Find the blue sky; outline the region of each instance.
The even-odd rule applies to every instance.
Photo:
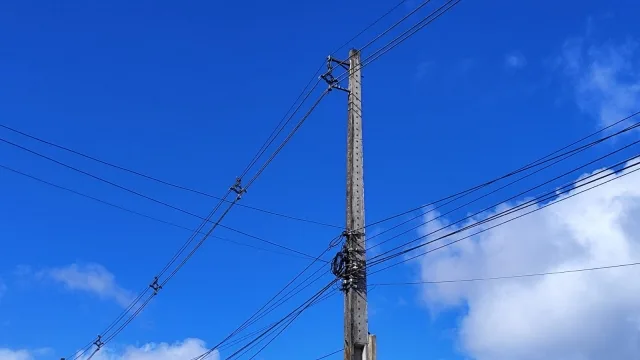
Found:
[[[334,49],[394,5],[396,1],[250,2],[111,1],[107,2],[68,1],[54,4],[41,1],[4,2],[0,7],[0,123],[117,164],[176,183],[220,195],[230,186],[323,60]],[[363,70],[366,217],[370,222],[403,211],[507,172],[638,109],[638,27],[633,24],[640,6],[631,0],[569,2],[547,5],[531,1],[463,2],[415,36]],[[122,304],[148,283],[190,233],[150,221],[0,170],[0,239],[0,350],[26,352],[37,359],[63,357],[89,341],[122,310]],[[213,346],[308,263],[305,259],[264,252],[211,238],[143,313],[114,341],[113,348],[199,339]],[[336,225],[344,224],[346,95],[336,91],[329,95],[245,197],[241,203]],[[465,342],[459,331],[472,298],[451,307],[415,288],[378,288],[370,294],[371,331],[378,335],[380,358],[427,359],[493,358]],[[194,228],[198,220],[65,169],[1,143],[0,164],[161,219]],[[307,312],[260,356],[265,359],[312,359],[342,346],[342,304],[338,295]],[[223,224],[310,254],[318,254],[340,230],[281,218],[235,207]],[[0,129],[0,136],[198,214],[206,214],[214,204],[211,199],[177,190],[97,164]],[[422,277],[429,267],[412,264],[382,274],[374,281],[407,281]],[[410,1],[350,46],[360,46],[418,4]],[[266,245],[224,229],[215,230],[219,236],[260,246]],[[369,230],[373,233],[386,229],[383,225]],[[347,48],[335,56],[347,57]]]

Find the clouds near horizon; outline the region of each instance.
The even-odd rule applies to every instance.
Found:
[[[189,338],[182,341],[171,343],[149,343],[139,346],[127,346],[120,348],[106,347],[92,358],[98,360],[181,360],[194,358],[208,350],[208,348],[203,340],[193,338]],[[0,360],[35,360],[40,358],[45,355],[50,356],[50,349],[45,353],[41,350],[15,350],[4,348],[0,348]],[[219,353],[215,350],[208,359],[213,360],[220,360]],[[79,357],[83,360],[86,360],[89,354]]]
[[[640,268],[626,268],[584,273],[477,283],[458,283],[426,286],[423,293],[424,299],[431,309],[463,309],[458,335],[458,340],[465,354],[476,360],[526,360],[559,359],[584,360],[634,358],[640,351],[640,283],[634,280],[640,273]],[[554,271],[610,265],[640,261],[640,225],[636,220],[640,215],[640,174],[637,172],[555,205],[431,254],[421,262],[421,280],[472,278]],[[517,205],[508,203],[475,218],[465,226]],[[434,221],[422,230],[426,233],[442,226],[443,222]]]

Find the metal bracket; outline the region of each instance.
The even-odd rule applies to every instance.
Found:
[[[158,280],[159,280],[158,277],[154,277],[154,281],[148,286],[154,291],[154,295],[157,295],[160,289],[161,291],[162,287],[159,283]]]
[[[97,346],[98,350],[99,350],[104,346],[104,342],[102,340],[102,336],[100,335],[98,335],[96,340],[95,340],[93,344]]]
[[[239,177],[237,177],[234,185],[230,187],[230,190],[236,193],[237,195],[237,200],[239,200],[241,199],[243,194],[247,192],[246,189],[241,186],[242,179]]]
[[[333,74],[334,67],[333,64],[337,64],[342,67],[349,71],[349,63],[341,60],[335,59],[330,54],[327,58],[327,71],[319,77],[324,80],[329,86],[329,91],[336,89],[344,91],[348,93],[351,92],[347,88],[343,87],[339,84],[339,81]]]

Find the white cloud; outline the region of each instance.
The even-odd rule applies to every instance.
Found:
[[[527,61],[525,57],[521,54],[516,52],[508,54],[505,58],[505,65],[509,68],[516,69],[520,69],[526,66],[527,65]]]
[[[640,269],[625,268],[584,273],[486,282],[431,285],[424,287],[424,298],[431,309],[456,308],[464,312],[458,332],[461,348],[469,357],[479,360],[534,360],[553,359],[576,360],[625,359],[639,358],[640,347]],[[634,262],[640,260],[640,184],[640,174],[637,172],[590,191],[433,253],[426,257],[421,264],[422,280],[428,280],[487,277],[583,268]],[[434,221],[422,232],[429,232],[441,225]],[[511,208],[515,204],[502,204],[495,212]],[[491,216],[494,212],[477,217],[474,222]]]
[[[129,346],[120,351],[107,348],[96,354],[92,359],[99,360],[181,360],[190,359],[200,355],[208,350],[204,341],[198,339],[190,338],[181,342],[177,342],[172,344],[166,343],[149,343],[139,347]],[[219,354],[215,350],[208,359],[215,360],[219,360]],[[83,360],[87,357],[82,357]]]
[[[194,358],[208,350],[204,341],[198,339],[190,338],[181,342],[177,342],[172,344],[166,343],[148,343],[138,347],[134,346],[127,346],[120,350],[106,347],[92,358],[98,360],[182,360]],[[26,350],[13,350],[4,348],[0,348],[0,360],[31,360],[43,356],[51,356],[52,349]],[[213,360],[220,360],[219,353],[215,350],[208,359]],[[85,360],[89,357],[89,353],[79,358]]]
[[[25,350],[13,350],[5,348],[0,348],[0,360],[29,360],[33,359],[33,357],[29,351]]]
[[[589,40],[584,38],[570,39],[564,44],[562,54],[558,61],[565,73],[572,82],[578,106],[583,111],[596,117],[602,125],[608,125],[637,111],[640,104],[640,60],[637,55],[637,43],[633,41],[617,44],[612,43],[598,44],[589,44]]]
[[[84,265],[72,264],[64,267],[48,269],[38,273],[38,276],[48,278],[63,284],[68,290],[85,291],[97,295],[102,298],[116,301],[119,305],[126,307],[131,303],[133,296],[131,292],[119,286],[115,280],[115,276],[102,266],[98,264],[88,264]]]

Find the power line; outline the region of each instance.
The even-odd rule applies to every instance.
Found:
[[[612,171],[618,166],[633,160],[637,159],[640,155],[637,155],[632,158],[625,160],[605,169],[599,171],[587,177],[583,178],[576,182],[571,182],[562,186],[558,189],[550,191],[535,198],[525,202],[511,209],[500,212],[474,224],[462,228],[454,232],[458,233],[508,215],[539,203],[553,198],[570,191],[587,185],[598,180],[614,175],[616,173],[611,173],[599,178],[580,185],[574,185],[608,171]],[[395,254],[382,258],[388,251],[373,258],[380,259],[373,262],[378,263],[398,256],[421,247],[428,245],[436,240],[433,240],[426,243],[407,249]],[[394,249],[396,250],[408,244],[413,243],[460,222],[456,222],[422,236]],[[620,171],[640,165],[640,163],[636,163],[620,169]],[[447,237],[453,234],[453,233],[444,236]],[[437,240],[444,238],[440,236]],[[480,214],[480,211],[473,216]],[[470,219],[471,217],[466,218]]]
[[[311,106],[307,113],[303,116],[293,129],[291,130],[289,134],[281,143],[281,144],[264,163],[246,185],[245,188],[249,188],[266,169],[268,166],[282,150],[291,139],[294,135],[304,123],[309,116],[316,108],[319,104],[329,92],[329,88],[323,92]]]
[[[372,54],[363,61],[362,67],[364,67],[375,61],[414,35],[425,27],[429,25],[461,2],[463,0],[450,0],[435,10],[415,25]]]
[[[562,174],[517,194],[505,200],[501,201],[465,217],[457,221],[425,235],[428,236],[437,232],[447,227],[452,226],[466,220],[470,219],[503,203],[516,199],[521,196],[561,178],[566,176],[595,163],[617,153],[634,145],[640,143],[640,140],[633,142],[607,154]],[[383,256],[419,240],[418,238],[404,244],[402,244],[373,257],[372,260],[380,258]],[[637,158],[638,156],[633,157],[613,166],[618,166],[623,163]],[[564,186],[566,187],[574,184],[574,181]],[[430,222],[434,219],[430,219],[422,224],[425,224]],[[550,194],[554,194],[553,190]],[[530,203],[531,201],[526,202]]]
[[[385,30],[377,35],[363,46],[358,49],[360,53],[361,52],[372,45],[378,40],[383,37],[398,26],[420,10],[424,7],[429,4],[431,0],[426,0],[420,4],[410,12],[389,27]],[[406,2],[406,0],[399,3],[393,7],[386,13],[369,26],[364,30],[362,32],[373,26],[398,8]],[[337,49],[334,53],[343,48],[346,44]],[[340,81],[344,78],[340,78],[346,74],[346,72],[339,77]],[[352,58],[350,57],[345,60],[347,62]],[[362,34],[358,34],[357,36],[352,39],[353,40]]]
[[[214,199],[221,200],[221,198],[208,193],[160,179],[122,166],[103,160],[55,143],[43,139],[0,123],[0,127],[34,140],[96,162],[155,182],[178,189],[186,191]],[[342,228],[338,226],[318,221],[310,220],[260,208],[248,205],[238,204],[238,206],[263,213],[288,219],[303,222],[314,224],[327,227],[338,228]],[[8,144],[22,149],[31,152],[25,148],[5,140],[1,140]],[[32,153],[37,155],[34,151]],[[51,159],[47,157],[45,159]],[[228,202],[228,200],[223,201]]]
[[[149,292],[150,287],[153,291],[137,309],[115,331],[107,336],[104,334],[99,335],[95,343],[97,347],[88,360],[100,350],[101,348],[112,340],[120,333],[135,319],[154,297],[158,294],[159,290],[163,289],[166,285],[188,261],[202,245],[233,207],[234,203],[231,203],[219,217],[210,229],[174,269],[161,283],[159,278],[169,269],[169,265],[165,267],[149,286],[130,306],[123,314],[125,315],[143,298],[145,294]],[[190,244],[197,234],[195,232],[192,236],[185,244]],[[178,259],[178,255],[173,257],[168,264],[172,264]],[[186,249],[185,245],[176,253],[181,255]],[[210,217],[217,211],[217,207],[210,212]],[[208,219],[200,225],[207,223],[211,219]],[[240,198],[239,194],[235,201],[237,202]],[[224,202],[220,201],[218,206]],[[117,324],[118,320],[113,324]],[[78,359],[79,356],[73,359]]]
[[[240,343],[261,333],[273,326],[282,326],[282,324],[278,325],[277,321],[268,325],[257,330],[249,333],[237,339],[228,342],[218,348],[218,350],[222,350],[231,347]],[[311,305],[310,307],[314,306],[330,298],[339,292],[336,291],[326,293]],[[253,346],[246,349],[245,353],[249,351]],[[259,343],[262,341],[258,341],[254,346]],[[240,357],[244,354],[239,354]]]
[[[428,241],[423,244],[407,249],[374,262],[367,266],[374,266],[390,260],[422,247],[427,246],[435,242],[505,216],[509,215],[558,196],[600,180],[616,174],[612,173],[583,184],[577,185],[573,188],[566,189],[560,192],[553,192],[545,198],[540,198],[534,199],[514,208],[494,215],[480,222],[467,226],[435,239]],[[472,234],[419,254],[408,258],[371,273],[369,274],[374,274],[383,271],[432,252],[436,251],[495,228],[511,222],[528,215],[546,208],[549,206],[562,202],[581,194],[633,173],[640,169],[635,169],[602,182],[584,190],[575,193],[560,199],[541,205],[540,207],[479,231]],[[640,163],[636,163],[618,170],[619,172],[640,165]],[[605,169],[579,181],[581,182],[609,169]]]
[[[243,330],[248,326],[255,322],[255,318],[272,302],[311,267],[315,262],[320,260],[320,257],[335,245],[334,243],[337,238],[332,240],[329,246],[322,254],[317,257],[301,272],[296,276],[282,289],[240,326],[218,344],[211,349],[206,356],[221,345],[239,332]],[[285,144],[290,140],[292,135],[297,131],[309,115],[315,108],[323,97],[327,94],[326,90],[321,97],[314,104],[309,111],[299,122],[290,133],[288,137],[283,140],[280,147],[277,148],[273,154],[247,185],[244,189],[248,188],[282,149]]]
[[[166,285],[188,261],[202,245],[211,234],[220,224],[232,208],[241,198],[241,197],[247,190],[258,178],[300,128],[326,94],[326,90],[317,100],[300,120],[265,163],[243,188],[241,184],[241,179],[237,180],[235,185],[231,187],[209,214],[203,221],[200,226],[177,252],[174,256],[149,286],[154,291],[141,306],[112,334],[107,337],[105,335],[105,341],[97,343],[103,335],[100,335],[95,343],[98,350],[116,336],[144,309],[151,299],[157,295],[159,290],[165,287]],[[227,207],[213,224],[209,230],[175,268],[171,273],[162,280],[160,278],[178,259],[195,239],[205,224],[212,222],[211,219],[232,192],[236,192],[235,200],[229,202]]]
[[[316,257],[294,249],[289,247],[284,246],[257,236],[249,234],[240,230],[235,229],[222,224],[219,225],[219,226],[226,229],[256,240],[272,245],[302,256],[308,259],[316,260]],[[320,259],[318,260],[322,262],[327,263],[327,261]]]
[[[296,315],[289,320],[285,323],[282,323],[272,330],[272,334],[277,328],[278,331],[269,341],[252,356],[249,360],[253,359],[257,356],[269,345],[289,327],[305,310],[321,302],[330,298],[338,293],[336,290],[331,292],[327,292],[323,295],[315,300],[307,307],[301,310],[297,311]],[[238,354],[238,358],[246,354],[266,340],[268,340],[266,336],[255,343]]]
[[[386,12],[375,20],[345,43],[331,53],[334,54],[341,50],[350,43],[352,42],[381,21],[396,10],[401,6],[407,2],[407,0],[402,0],[391,8]],[[388,32],[390,30],[387,30],[370,41],[364,46],[360,48],[360,51],[369,46],[378,39]]]
[[[248,186],[247,187],[251,185],[257,178],[266,168],[273,159],[290,139],[293,133],[299,128],[306,117],[307,116],[305,116],[294,129],[290,135],[290,136],[285,139],[281,145],[273,154],[271,158],[267,160],[265,164],[263,166],[249,182]],[[192,251],[176,269],[168,278],[163,284],[171,278],[175,273],[193,254],[202,243],[206,237],[210,234],[213,229],[214,228],[219,225],[220,220],[225,216],[230,209],[237,201],[237,200],[233,202],[232,202],[225,212],[223,214],[218,221],[204,238],[196,246]],[[311,112],[326,93],[325,91],[321,97],[316,104],[313,105],[311,110],[309,111]],[[134,318],[136,314],[134,314],[130,319]],[[206,222],[210,221],[207,217]],[[122,328],[121,328],[117,331],[119,332]],[[127,322],[123,325],[126,326]],[[252,164],[254,163],[252,160]],[[222,199],[226,199],[226,197]]]
[[[87,176],[99,181],[133,194],[156,203],[197,218],[204,219],[203,217],[165,202],[139,192],[128,188],[101,177],[75,167],[23,146],[2,138],[0,138],[0,141],[12,146],[20,149],[69,169]],[[221,198],[220,201],[229,202]]]
[[[306,302],[295,310],[293,311],[297,312],[285,326],[280,330],[275,335],[272,339],[255,354],[253,355],[252,359],[260,353],[280,335],[285,330],[306,310],[325,292],[338,281],[338,279],[334,279],[311,298],[311,300]],[[226,358],[226,360],[232,360],[239,351]],[[254,341],[258,340],[262,336],[269,332],[265,332],[264,334],[258,337]],[[251,341],[248,345],[252,343]]]
[[[305,310],[316,300],[326,292],[331,286],[337,282],[337,279],[334,279],[317,292],[309,299],[275,323],[250,342],[226,358],[225,360],[230,360],[238,356],[241,352],[273,331],[277,326],[286,321],[293,316],[298,315]],[[201,360],[207,357],[229,338],[229,337],[210,349],[209,350],[194,358],[191,360]]]
[[[230,204],[226,211],[220,216],[218,220],[211,229],[196,246],[187,256],[183,261],[168,277],[162,284],[166,284],[166,282],[172,278],[175,274],[186,262],[189,259],[202,243],[211,233],[215,227],[220,225],[220,222],[228,212],[231,208],[231,207],[237,203],[238,198],[234,201],[225,200],[227,195],[228,197],[229,191],[226,196],[222,198],[217,198],[221,200],[221,202],[211,213],[207,218],[203,219],[204,221],[201,226],[210,221],[211,223],[210,218],[220,206],[222,202],[226,202]],[[326,91],[316,103],[309,112],[300,122],[294,129],[291,133],[283,142],[280,146],[266,162],[249,182],[248,187],[255,181],[266,168],[275,157],[282,149],[291,138],[291,137],[299,128],[304,120],[308,115],[317,105],[322,98],[326,93]],[[114,337],[125,327],[127,326],[129,322],[133,320],[137,315],[146,305],[157,293],[157,289],[152,296],[147,299],[143,305],[139,307],[136,311],[121,327],[116,330],[117,331],[105,340],[110,341]],[[264,149],[261,149],[256,159],[252,161],[247,169],[249,169],[266,150]],[[265,148],[267,148],[273,142],[273,138],[266,144]],[[186,249],[186,246],[179,250],[178,254],[179,254]],[[165,267],[161,272],[162,275],[169,267]],[[158,202],[158,200],[148,197],[146,197],[150,200]],[[200,228],[199,230],[194,231],[194,235],[200,233]],[[185,245],[187,245],[194,239],[189,239]],[[185,211],[178,208],[173,207],[175,209],[183,212]],[[145,196],[134,191],[134,194],[138,194],[144,197]],[[170,263],[176,260],[176,257],[173,258]],[[279,133],[279,130],[275,135],[276,138]],[[164,205],[168,205],[169,204],[159,202]],[[80,170],[71,167],[69,168],[76,170]],[[66,164],[58,163],[63,166]],[[155,283],[157,286],[157,277]],[[82,172],[90,176],[90,174]],[[117,184],[113,184],[111,185],[117,186]],[[125,187],[123,190],[127,190]],[[96,351],[99,350],[100,346]],[[51,158],[45,157],[49,159]],[[168,207],[172,207],[171,205]]]
[[[216,345],[210,349],[206,355],[201,355],[196,358],[201,359],[220,347],[233,337],[255,323],[300,292],[313,283],[311,283],[289,296],[293,292],[300,286],[300,284],[294,288],[288,293],[284,295],[280,300],[276,301],[277,298],[302,276],[305,272],[315,264],[317,260],[307,265],[306,267],[295,276],[280,290],[246,320],[239,326]],[[336,236],[330,243],[326,250],[321,253],[316,259],[318,259],[338,243],[335,242],[340,238]],[[303,284],[310,278],[308,278],[300,283]],[[274,305],[268,306],[275,301]],[[275,322],[273,326],[278,325]]]
[[[243,178],[263,155],[281,133],[287,125],[298,112],[306,101],[317,87],[320,83],[319,78],[305,96],[304,94],[313,80],[307,84],[297,99],[281,120],[251,161],[242,173],[240,177]],[[303,99],[291,115],[287,117],[287,114],[293,109],[301,97]]]
[[[486,182],[472,187],[441,199],[411,209],[382,219],[369,224],[365,227],[370,227],[405,215],[418,210],[431,206],[458,196],[462,196],[474,192],[499,181],[505,179],[553,160],[595,145],[619,135],[630,131],[638,127],[640,124],[635,124],[615,133],[582,146],[578,148],[567,151],[563,153],[562,152],[590,138],[600,134],[611,128],[629,120],[640,114],[640,110],[626,117],[619,120],[608,126],[602,128],[572,143],[550,153],[518,169]]]
[[[417,12],[430,3],[431,0],[426,0],[402,18],[393,24],[388,28],[384,31],[375,37],[366,44],[358,49],[362,51],[370,46],[378,40],[387,34]],[[405,2],[404,1],[398,5],[398,6]]]
[[[72,189],[55,184],[45,180],[9,167],[5,165],[0,164],[0,168],[31,179],[39,182],[74,194],[97,202],[126,212],[177,228],[192,232],[197,230],[188,227],[154,217],[101,199],[76,191]],[[213,238],[238,245],[272,253],[301,258],[307,258],[309,257],[299,254],[295,250],[291,253],[287,253],[265,248],[218,236],[212,236]],[[281,246],[272,242],[226,226],[223,226],[227,229],[272,245],[279,247]],[[204,234],[204,232],[199,231],[198,234]]]
[[[320,360],[325,359],[332,356],[343,352],[344,350],[345,349],[340,349],[335,351],[320,357],[315,359],[316,360]]]
[[[319,68],[315,71],[313,76],[305,86],[293,103],[257,152],[243,172],[241,177],[243,177],[272,144],[279,135],[308,98],[321,82],[317,77],[321,70],[325,66],[325,62],[323,61]],[[335,53],[359,37],[378,23],[406,2],[408,0],[402,0],[359,32],[336,49],[331,53]],[[312,87],[311,84],[317,79],[316,83]],[[302,99],[302,100],[298,106],[295,105]],[[292,114],[289,117],[289,113],[294,110]],[[307,91],[310,87],[312,88]]]
[[[0,138],[0,141],[28,152],[57,164],[95,179],[120,189],[156,203],[175,210],[207,222],[211,222],[206,218],[191,212],[139,192],[111,181],[77,168],[25,147],[2,138]],[[276,243],[262,239],[258,237],[250,235],[235,229],[222,225],[224,227],[235,232],[237,232],[269,244],[304,256],[313,259],[313,256],[304,253]],[[237,200],[235,201],[223,201],[229,204],[234,204]]]
[[[258,171],[258,176],[262,171],[262,169]],[[268,159],[265,165],[268,165],[269,161]],[[276,150],[276,153],[275,151],[274,155],[278,153],[277,152],[280,150]],[[285,144],[287,140],[288,142],[288,139],[286,139],[285,142]],[[323,92],[323,97],[325,93],[326,95],[326,91],[324,94]],[[251,184],[251,181],[248,183]],[[315,105],[314,106],[315,108]]]
[[[402,43],[425,27],[429,25],[447,12],[463,0],[448,0],[447,2],[432,12],[416,24],[388,43],[363,60],[359,68],[362,69]],[[345,79],[348,75],[348,70],[336,77],[337,83]]]
[[[510,186],[534,175],[550,167],[568,159],[592,147],[605,141],[637,128],[640,124],[636,124],[628,127],[611,135],[580,147],[550,158],[540,162],[535,165],[540,165],[552,160],[556,160],[547,165],[527,174],[504,185],[487,193],[439,215],[391,237],[368,248],[367,250],[372,249],[399,237],[408,233],[424,225],[432,222],[474,203],[495,193]],[[570,172],[566,173],[528,190],[520,193],[506,200],[500,202],[507,202],[560,178],[585,167],[625,149],[640,142],[638,141],[614,151],[602,157],[574,169]],[[423,216],[422,213],[407,220],[369,238],[370,240]],[[469,192],[463,194],[433,208],[428,213],[434,212],[440,208],[473,193]],[[484,211],[488,210],[488,208],[470,215],[461,221],[472,217]],[[499,203],[490,207],[497,206]]]
[[[449,280],[427,281],[404,282],[382,283],[376,283],[370,285],[383,286],[396,286],[411,285],[434,284],[447,284],[452,283],[475,282],[493,281],[500,280],[512,279],[547,276],[565,274],[569,274],[602,270],[629,267],[640,265],[639,261],[634,263],[630,263],[614,265],[577,269],[558,271],[545,272],[503,276],[459,279]]]

